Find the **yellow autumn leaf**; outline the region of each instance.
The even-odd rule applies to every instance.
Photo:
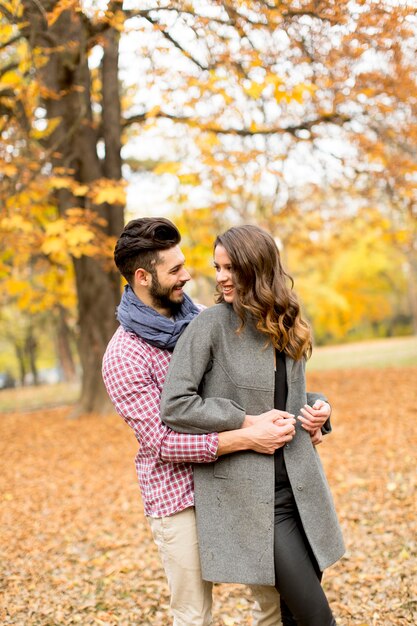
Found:
[[[54,117],[56,118],[51,118],[47,120],[47,124],[45,129],[39,130],[35,128],[31,130],[31,136],[35,139],[40,140],[49,137],[59,125],[61,121],[61,117]]]
[[[80,244],[84,244],[90,242],[94,237],[94,233],[84,225],[80,224],[72,227],[66,234],[66,240],[71,248],[79,246]]]
[[[5,288],[10,295],[17,295],[21,293],[26,290],[27,286],[27,282],[22,280],[14,279],[9,279],[5,284]]]
[[[6,176],[10,177],[14,176],[17,172],[17,167],[10,163],[2,163],[1,166],[1,172]]]
[[[52,237],[45,240],[41,246],[41,250],[44,254],[49,255],[61,252],[62,250],[62,239],[58,237]]]
[[[106,17],[110,25],[116,30],[120,32],[123,32],[125,20],[125,16],[123,12],[124,11],[117,11],[115,12],[111,11],[107,11],[106,13]]]
[[[274,90],[274,94],[275,100],[279,103],[285,101],[287,102],[291,100],[291,97],[289,93],[282,88],[282,85],[280,85]]]
[[[76,11],[78,7],[78,0],[59,0],[52,11],[47,14],[47,18],[48,26],[50,27],[58,20],[60,16],[65,10],[69,10]]]
[[[31,232],[33,228],[31,223],[23,218],[21,215],[17,214],[12,216],[4,218],[0,220],[0,229],[4,231],[21,231],[26,233]]]
[[[20,73],[11,70],[4,73],[1,78],[1,86],[3,89],[7,87],[10,88],[15,88],[21,85],[22,81],[22,77]]]
[[[57,189],[71,189],[73,185],[73,180],[71,177],[67,176],[52,176],[52,177],[48,179],[48,180],[50,187]]]
[[[181,163],[177,162],[166,162],[158,164],[154,169],[153,172],[158,175],[165,174],[176,174],[179,170],[181,167]]]
[[[42,68],[48,61],[49,60],[48,55],[46,55],[43,49],[43,48],[35,46],[32,51],[32,57],[34,66],[38,69]]]
[[[400,553],[399,555],[399,559],[402,560],[406,560],[410,559],[410,555],[409,551],[405,548],[403,548]]]
[[[209,83],[213,84],[219,81],[220,79],[220,78],[217,74],[217,73],[216,69],[210,69],[209,72]]]
[[[104,186],[100,188],[92,193],[92,197],[95,204],[101,204],[105,203],[112,204],[120,204],[124,205],[126,201],[126,192],[124,186],[118,185],[110,185],[106,187]]]
[[[58,219],[54,221],[47,224],[45,228],[45,232],[46,238],[60,236],[65,232],[65,220],[61,219]]]
[[[212,132],[208,132],[204,134],[203,134],[199,140],[199,143],[203,145],[203,146],[212,147],[219,145],[221,143],[219,137],[216,133]]]
[[[263,90],[264,92],[265,84],[263,83],[259,83],[252,81],[249,87],[245,87],[245,91],[250,97],[254,99],[258,99],[262,94]]]
[[[157,105],[150,109],[145,115],[146,119],[151,118],[157,116],[161,109],[161,107]]]
[[[15,32],[15,28],[12,24],[8,24],[4,23],[5,24],[0,24],[0,41],[6,43],[10,40]]]
[[[89,189],[90,188],[86,185],[75,185],[73,189],[73,194],[76,196],[84,196],[88,193]]]
[[[265,79],[265,81],[266,83],[274,85],[275,87],[280,86],[284,84],[283,80],[278,76],[274,74],[268,74]]]
[[[300,103],[301,103],[305,100],[304,99],[307,94],[311,94],[315,89],[314,85],[309,84],[301,83],[294,87],[294,88],[291,93],[291,98],[296,101]]]
[[[183,174],[178,176],[179,181],[181,184],[188,185],[196,186],[200,184],[200,178],[199,174],[194,173],[190,173],[188,174]]]
[[[1,3],[4,8],[8,12],[16,18],[22,16],[23,9],[23,5],[21,1],[19,0],[2,0]]]
[[[402,229],[401,230],[397,230],[395,234],[395,240],[400,244],[409,244],[412,238],[412,234],[410,230]],[[387,239],[391,239],[393,235],[389,234],[387,238]]]

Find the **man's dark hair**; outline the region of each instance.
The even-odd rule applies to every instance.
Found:
[[[171,248],[178,244],[181,239],[179,231],[171,221],[165,218],[152,218],[147,217],[132,220],[126,225],[115,246],[114,255],[115,264],[128,283],[132,285],[135,272],[138,268],[142,268],[153,274],[158,263],[159,251]]]

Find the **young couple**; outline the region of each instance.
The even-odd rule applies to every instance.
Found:
[[[217,237],[213,247],[217,288],[217,304],[205,310],[197,306],[182,290],[190,278],[180,246],[180,234],[172,222],[163,218],[141,218],[129,222],[120,236],[114,252],[115,263],[127,282],[117,313],[120,324],[103,357],[103,376],[107,391],[119,414],[133,429],[139,443],[136,464],[144,508],[167,575],[174,626],[208,626],[211,622],[212,582],[244,583],[250,586],[255,600],[253,614],[255,626],[332,626],[336,623],[321,585],[322,571],[341,557],[345,548],[333,504],[316,446],[330,429],[330,407],[323,395],[305,392],[305,361],[311,350],[311,330],[301,316],[291,279],[281,265],[278,249],[271,235],[253,225],[234,227]]]

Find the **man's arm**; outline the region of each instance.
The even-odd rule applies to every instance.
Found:
[[[146,360],[138,361],[120,360],[113,358],[108,360],[103,369],[103,376],[108,393],[118,412],[132,429],[141,447],[151,450],[153,455],[167,462],[184,463],[204,463],[213,462],[219,456],[233,452],[250,449],[265,454],[272,454],[277,449],[293,438],[295,421],[293,416],[289,419],[285,419],[280,412],[273,410],[256,417],[256,421],[248,415],[244,421],[245,427],[227,432],[195,435],[174,432],[161,421],[159,410],[160,390],[150,375]]]
[[[197,435],[175,433],[160,420],[160,390],[150,374],[150,368],[145,358],[135,355],[135,359],[113,356],[107,358],[103,366],[103,378],[109,396],[117,411],[132,429],[142,449],[147,449],[152,456],[160,458],[165,461],[199,463],[211,462],[217,458],[218,442],[217,433]]]
[[[254,423],[250,426],[238,430],[222,432],[218,434],[219,439],[218,456],[220,456],[242,450],[251,450],[265,454],[273,454],[275,450],[292,440],[295,434],[295,420],[293,416],[286,418],[276,416],[274,411],[269,411]]]

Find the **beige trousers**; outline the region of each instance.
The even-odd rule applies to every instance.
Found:
[[[167,579],[170,592],[170,606],[173,617],[173,626],[209,626],[212,622],[212,583],[203,580],[201,574],[196,525],[194,508],[188,508],[170,517],[154,518],[147,518],[150,525],[154,540],[158,548]],[[255,604],[253,610],[253,626],[279,626],[281,622],[279,604],[279,596],[274,587],[254,585],[251,589]]]

